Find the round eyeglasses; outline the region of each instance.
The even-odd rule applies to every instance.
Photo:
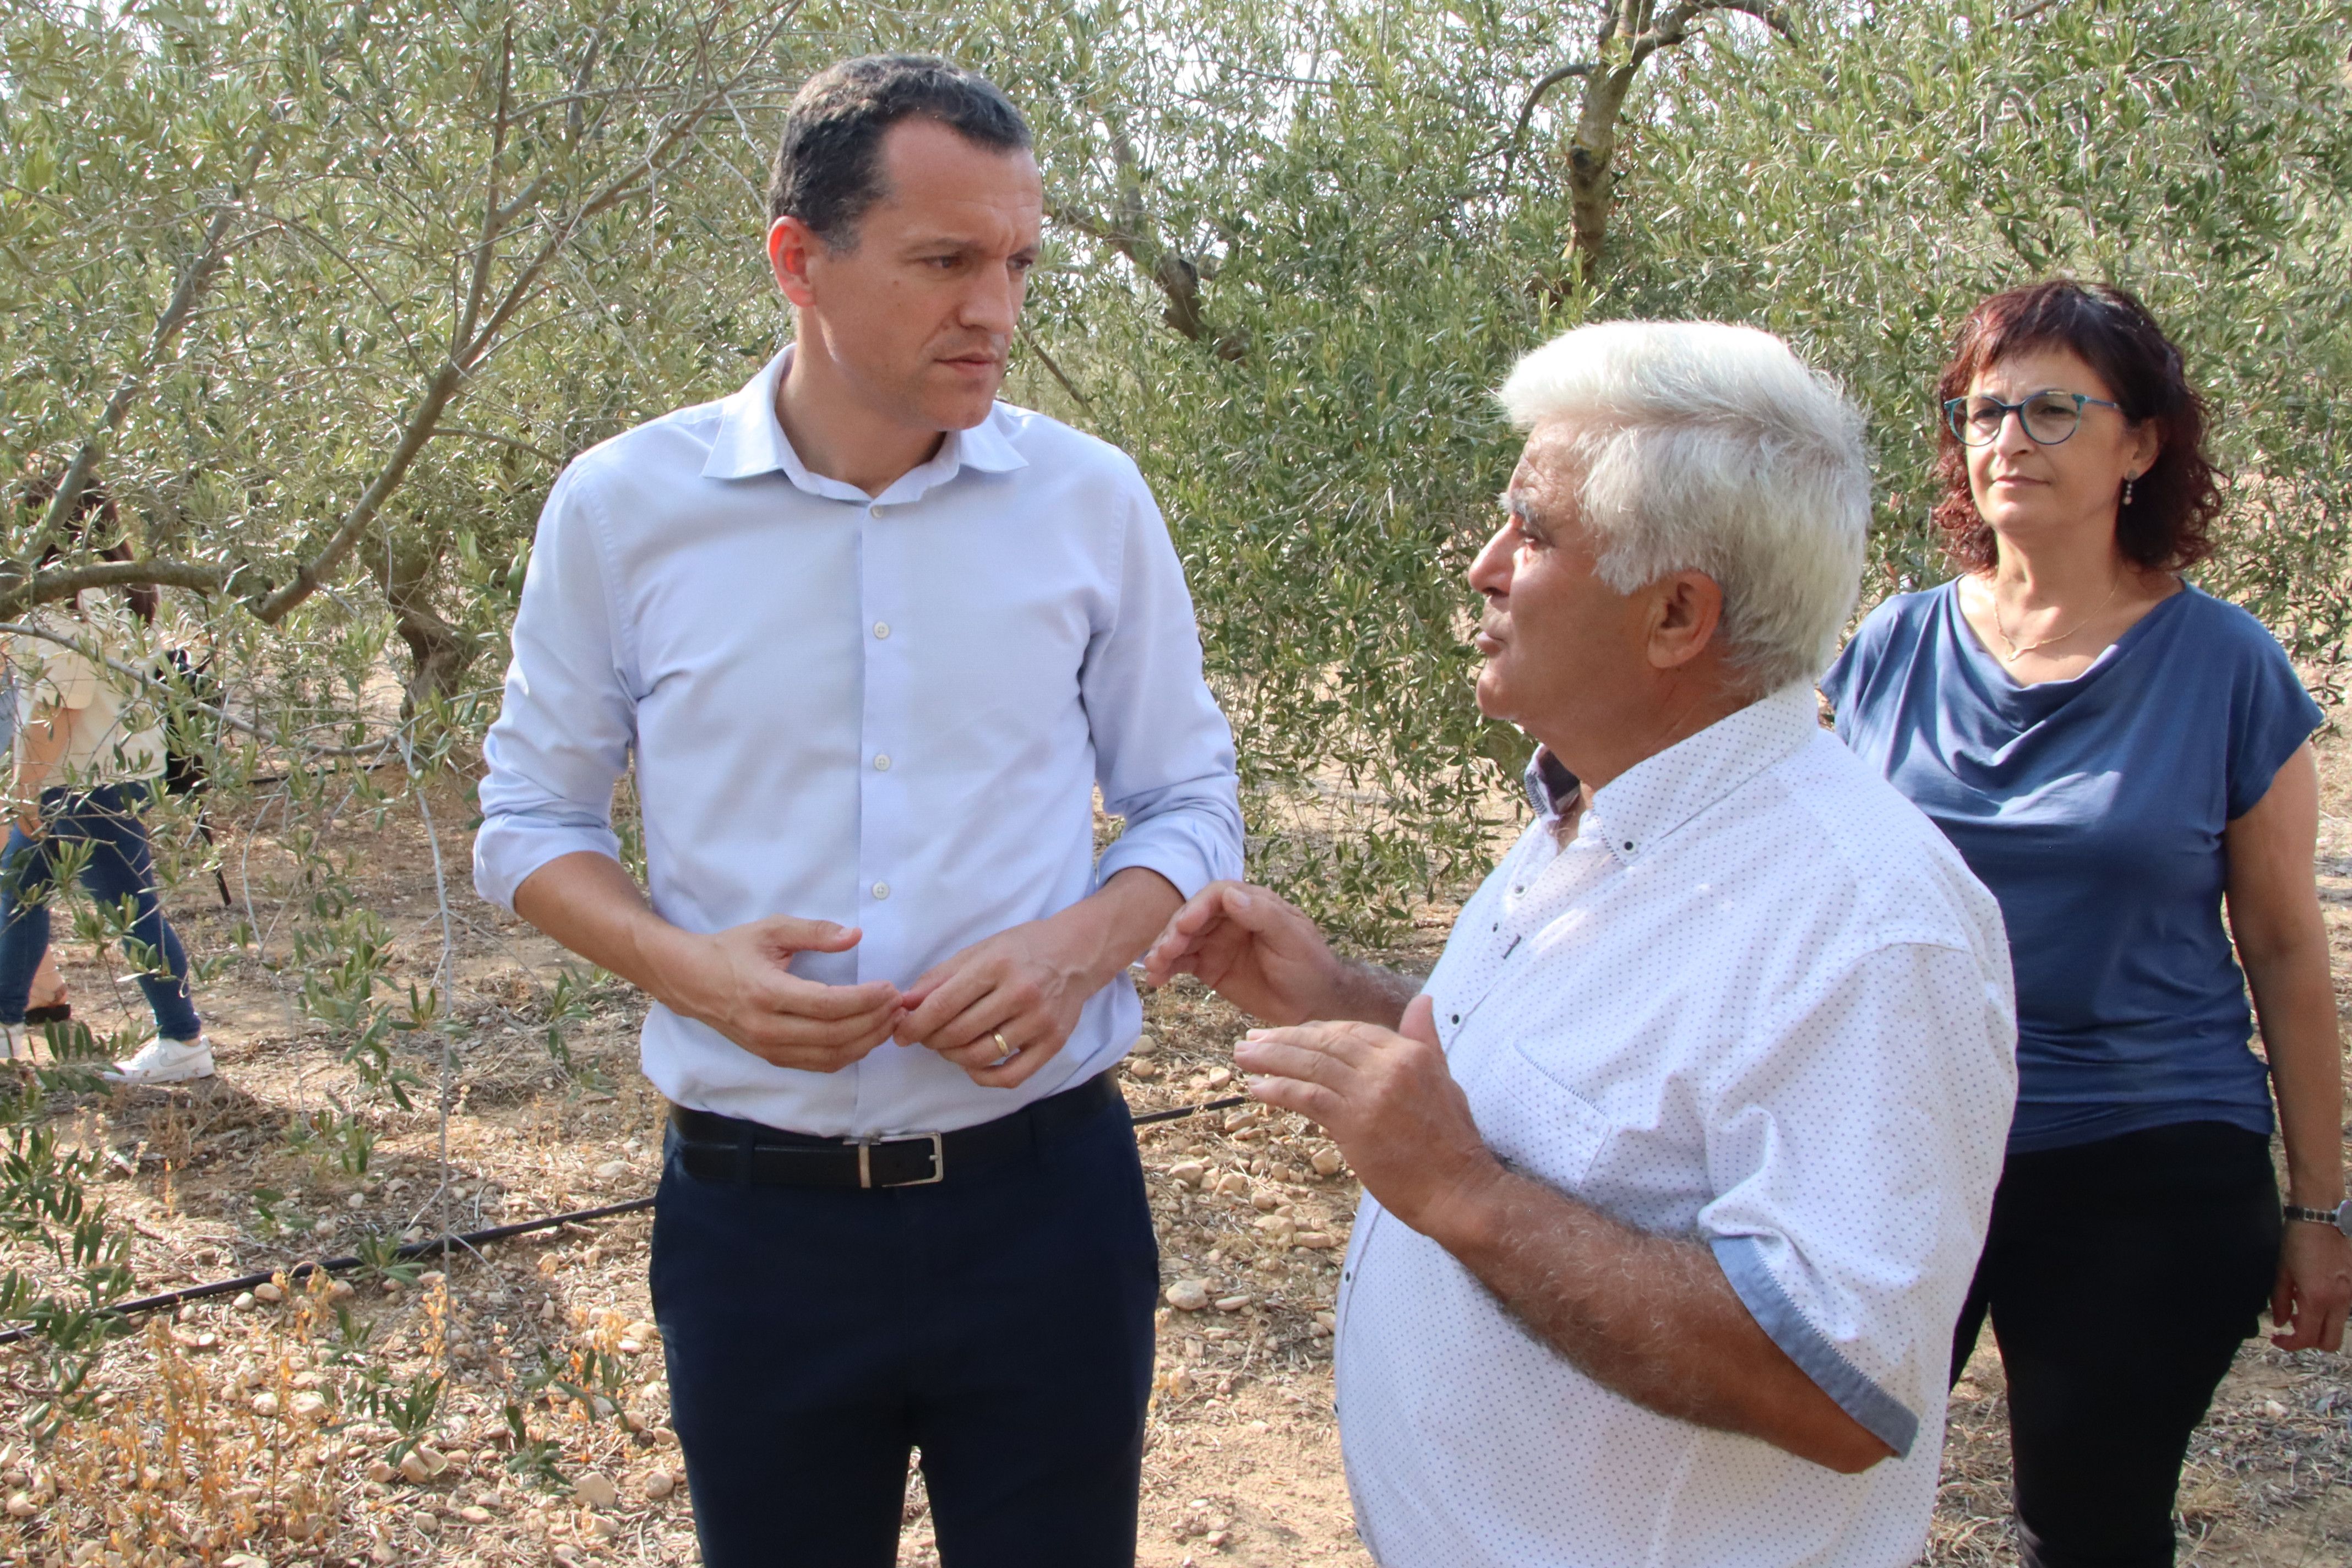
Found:
[[[2017,414],[2026,436],[2039,445],[2060,445],[2078,430],[2084,406],[2094,405],[2122,410],[2114,401],[2053,389],[2044,389],[2013,404],[1985,395],[1952,398],[1942,405],[1952,433],[1964,445],[1979,447],[1995,442],[2010,413]]]

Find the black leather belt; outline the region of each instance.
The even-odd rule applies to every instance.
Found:
[[[677,1152],[683,1169],[698,1180],[789,1186],[882,1188],[930,1184],[945,1180],[950,1169],[961,1173],[1028,1152],[1124,1100],[1108,1070],[1071,1089],[1062,1091],[994,1121],[961,1130],[864,1142],[793,1133],[752,1121],[673,1105],[669,1115],[679,1140]]]

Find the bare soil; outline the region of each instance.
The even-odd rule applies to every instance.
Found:
[[[99,1408],[37,1445],[20,1418],[0,1422],[0,1562],[57,1563],[650,1563],[697,1560],[644,1278],[648,1222],[641,1214],[464,1251],[412,1281],[364,1270],[331,1294],[323,1281],[160,1316],[110,1351],[94,1377]],[[656,1173],[663,1107],[634,1067],[640,1001],[624,986],[563,973],[560,952],[465,890],[467,802],[451,788],[432,797],[450,894],[446,927],[425,828],[413,801],[335,820],[329,839],[347,885],[386,927],[389,993],[433,984],[447,944],[452,971],[446,1154],[435,1099],[443,1067],[430,1030],[397,1036],[394,1058],[419,1079],[409,1111],[366,1093],[338,1054],[351,1036],[306,1016],[294,998],[320,959],[291,951],[284,930],[319,897],[287,850],[283,813],[216,824],[236,908],[225,910],[203,874],[178,882],[171,910],[193,952],[223,960],[199,996],[220,1057],[220,1078],[188,1089],[116,1091],[54,1102],[49,1127],[104,1163],[92,1193],[133,1229],[131,1262],[142,1293],[352,1251],[363,1238],[436,1234],[612,1203],[649,1192]],[[1353,1535],[1331,1409],[1328,1313],[1356,1190],[1329,1145],[1297,1120],[1237,1110],[1154,1126],[1139,1132],[1169,1281],[1204,1281],[1212,1306],[1164,1312],[1144,1485],[1141,1562],[1150,1567],[1370,1563]],[[2281,1354],[2258,1339],[2247,1345],[2195,1442],[2180,1500],[2182,1561],[2212,1568],[2352,1563],[2352,1375],[2336,1354]],[[2000,1370],[1989,1336],[1953,1404],[1929,1563],[2011,1563]],[[1242,1018],[1188,984],[1148,1000],[1149,1048],[1123,1070],[1138,1113],[1218,1098]],[[2327,742],[2319,864],[2343,1004],[2352,1004],[2352,750]],[[140,1000],[113,957],[68,940],[60,949],[79,1016],[102,1027],[136,1024]],[[0,1349],[0,1417],[22,1417],[45,1374],[33,1346]],[[1442,943],[1451,910],[1425,909],[1395,961],[1426,966]],[[935,1563],[919,1480],[910,1482],[902,1563]],[[54,1264],[1,1237],[0,1264],[54,1278]],[[405,1476],[385,1463],[412,1436],[425,1439]],[[347,1115],[374,1136],[359,1167]],[[440,1377],[428,1414],[409,1402]],[[264,939],[239,950],[240,921]]]

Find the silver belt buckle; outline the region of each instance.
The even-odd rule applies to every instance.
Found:
[[[931,1146],[932,1172],[929,1176],[914,1180],[884,1184],[888,1188],[940,1184],[944,1179],[944,1156],[943,1135],[936,1131],[916,1136],[928,1139]],[[859,1184],[861,1189],[871,1189],[876,1185],[871,1172],[870,1151],[879,1140],[866,1139],[857,1141]],[[911,1142],[915,1139],[893,1139],[888,1142]]]

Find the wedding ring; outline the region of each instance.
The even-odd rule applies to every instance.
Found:
[[[1009,1045],[1001,1032],[992,1032],[992,1037],[999,1050],[1000,1054],[992,1066],[1001,1067],[1019,1054],[1018,1048]]]

